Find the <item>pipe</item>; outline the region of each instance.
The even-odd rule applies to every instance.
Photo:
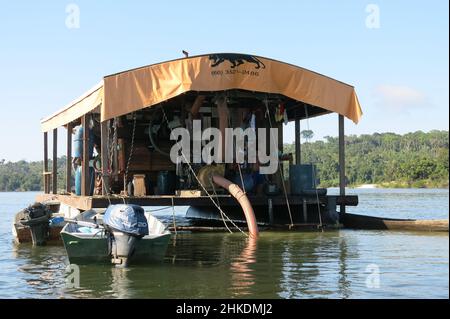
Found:
[[[250,202],[247,196],[241,189],[238,185],[235,184],[221,176],[217,175],[212,175],[212,181],[216,184],[228,190],[229,193],[238,201],[242,208],[246,219],[249,231],[250,237],[257,238],[259,234],[259,232],[254,212]]]
[[[157,144],[154,139],[152,129],[155,116],[152,116],[149,123],[149,134],[148,132],[150,142],[154,149],[161,154],[167,157],[170,157],[170,153],[166,152],[159,148]]]
[[[205,96],[201,95],[198,95],[195,100],[191,108],[190,112],[192,115],[193,119],[197,119],[200,108],[202,105],[205,99]]]

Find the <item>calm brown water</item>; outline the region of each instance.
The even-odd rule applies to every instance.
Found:
[[[357,231],[347,230],[305,233],[263,232],[257,242],[249,242],[240,234],[179,234],[172,241],[163,263],[119,269],[108,266],[90,265],[80,266],[80,288],[67,288],[65,282],[65,271],[67,260],[63,246],[34,247],[25,244],[17,245],[12,242],[11,222],[15,213],[34,200],[35,193],[0,193],[0,298],[74,298],[84,297],[99,298],[449,298],[449,249],[448,234],[376,231]],[[351,210],[356,213],[393,217],[448,218],[448,190],[351,190],[360,194],[360,206]],[[171,210],[157,212],[165,220],[170,220]],[[177,218],[181,223],[183,209],[179,209]]]

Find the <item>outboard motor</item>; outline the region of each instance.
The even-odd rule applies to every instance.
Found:
[[[30,228],[33,246],[38,246],[45,245],[49,232],[49,223],[51,212],[46,205],[44,205],[41,203],[35,203],[27,208],[20,212],[21,216],[19,222],[21,224],[25,226]]]
[[[111,254],[111,262],[117,266],[127,267],[129,258],[133,255],[135,247],[136,241],[140,240],[143,236],[148,235],[148,224],[144,213],[144,209],[141,206],[129,204],[121,204],[117,205],[110,205],[106,211],[103,219],[103,223],[110,236],[109,235]]]

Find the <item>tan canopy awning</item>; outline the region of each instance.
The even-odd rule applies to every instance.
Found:
[[[217,91],[235,89],[281,94],[296,100],[304,102],[343,115],[357,123],[361,117],[362,113],[354,88],[351,86],[322,75],[290,64],[256,56],[240,54],[211,54],[176,60],[152,65],[104,77],[105,98],[101,108],[102,120],[106,120],[144,108],[149,107],[176,96],[189,91]]]
[[[79,118],[85,114],[91,111],[101,104],[103,99],[103,80],[101,82],[92,88],[84,94],[77,99],[70,103],[65,107],[57,112],[42,120],[41,121],[41,131],[46,132],[64,125],[73,121]]]
[[[147,66],[104,77],[103,82],[61,111],[42,121],[42,130],[47,131],[58,126],[63,125],[81,116],[101,104],[101,120],[103,121],[135,111],[152,106],[189,91],[196,91],[209,92],[235,89],[278,94],[343,115],[357,123],[362,115],[362,111],[355,91],[352,86],[317,73],[289,64],[274,60],[252,55],[223,53],[197,56],[170,61]]]

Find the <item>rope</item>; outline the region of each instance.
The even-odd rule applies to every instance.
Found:
[[[175,214],[174,203],[174,199],[175,198],[171,197],[172,209],[173,220],[173,224],[175,235],[177,235],[177,230],[176,225]]]
[[[107,199],[109,203],[110,206],[111,204],[111,202],[108,190],[107,191],[106,186],[104,181],[104,177],[102,173],[99,174],[101,174],[102,184],[102,188],[104,189],[107,196]]]
[[[166,206],[168,207],[164,207],[157,209],[153,210],[149,210],[149,212],[153,213],[154,212],[165,210],[171,207],[172,206]]]
[[[288,198],[287,193],[282,167],[280,162],[278,159],[278,167],[282,181],[283,189],[283,191],[287,205],[290,221],[291,222],[290,227],[293,227],[293,220],[290,205]],[[273,128],[271,119],[268,106],[268,101],[267,96],[264,102],[264,103],[266,107],[267,116],[269,120],[269,124],[271,129]],[[272,130],[270,130],[271,132],[271,136],[274,143],[276,143],[277,142],[272,132]]]
[[[243,188],[244,194],[246,194],[246,191],[243,178],[242,171],[241,172],[241,167],[240,163],[236,163],[238,164],[238,168],[240,176],[242,188]]]
[[[319,224],[318,226],[321,230],[323,233],[323,226],[322,219],[320,211],[320,205],[318,192],[316,182],[316,171],[313,166],[313,179],[316,196],[317,205],[318,209]],[[308,106],[304,105],[306,120],[307,124],[307,128],[308,132],[310,130],[309,121],[309,116],[307,111],[307,107]],[[309,142],[311,140],[308,138],[305,139]],[[311,164],[313,164],[312,161]]]
[[[220,203],[219,198],[216,191],[214,184],[211,177],[210,182],[213,189],[213,192],[217,200],[218,205],[220,206]],[[225,221],[223,214],[221,212],[221,217],[224,224],[224,225],[229,232],[232,233],[233,233],[226,223],[226,219]]]
[[[180,147],[180,151],[191,172],[199,184],[212,202],[219,211],[222,214],[232,223],[234,227],[235,227],[242,233],[246,236],[249,237],[249,235],[242,231],[225,213],[222,209],[214,200],[210,194],[206,189],[202,183],[200,181],[195,172],[190,164],[190,161],[188,161],[184,153]],[[168,125],[169,123],[166,114],[163,107],[161,107],[163,112],[163,115],[167,123]],[[172,129],[171,131],[171,135],[173,139],[174,138]],[[177,144],[179,143],[178,141]]]

